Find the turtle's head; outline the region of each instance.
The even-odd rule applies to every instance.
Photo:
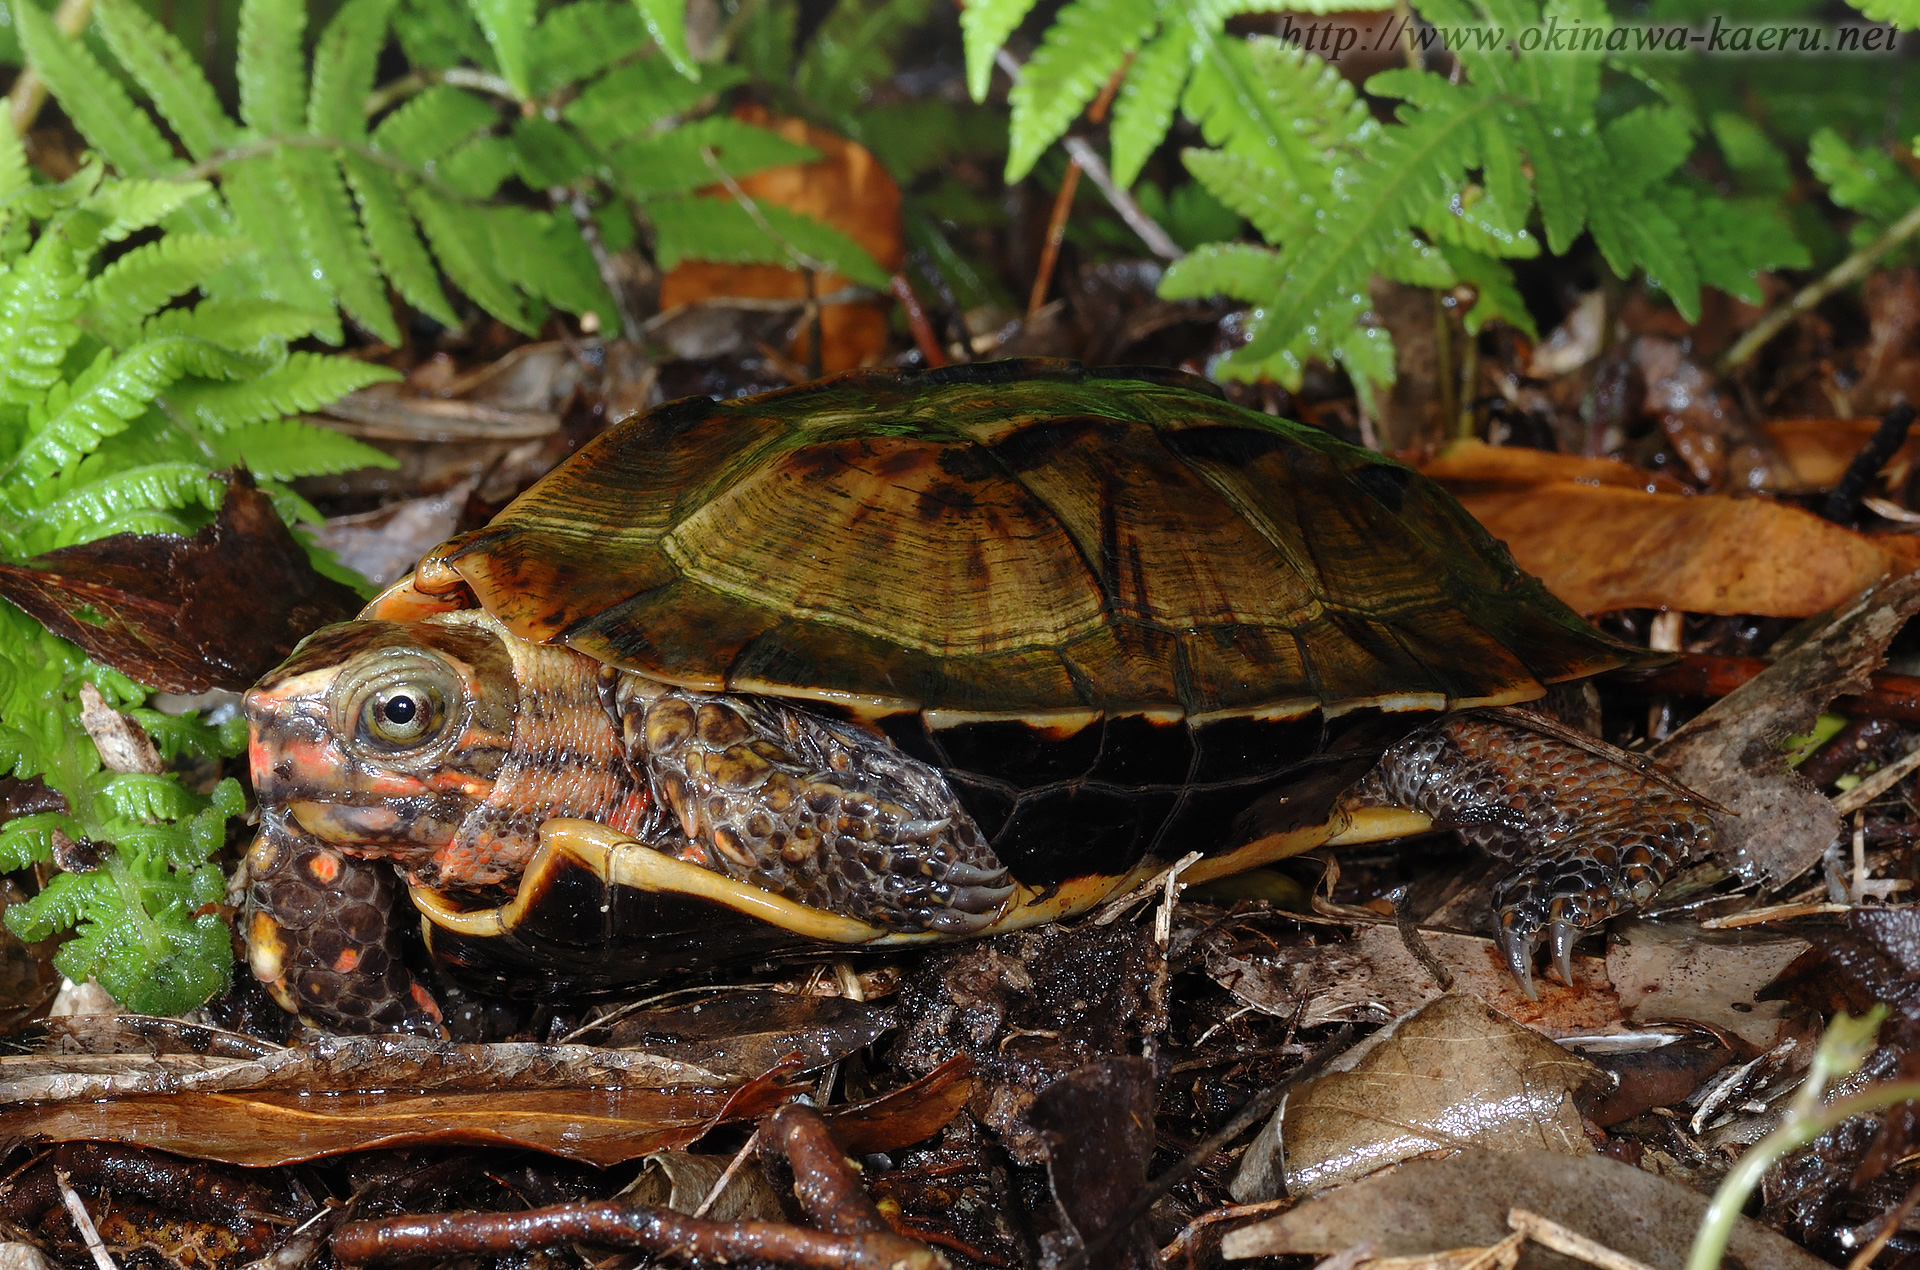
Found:
[[[473,810],[488,800],[509,747],[519,691],[512,658],[500,633],[466,612],[414,622],[356,621],[328,627],[309,637],[246,695],[252,777],[261,806],[285,811],[309,834],[358,855],[388,858],[412,871],[452,841]]]

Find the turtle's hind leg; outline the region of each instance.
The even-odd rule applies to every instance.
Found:
[[[251,970],[282,1007],[319,1026],[352,1033],[407,1031],[436,1036],[445,1034],[437,1002],[405,965],[402,915],[417,914],[390,866],[348,856],[302,831],[282,812],[263,808],[260,832],[248,853],[244,927]]]
[[[625,674],[609,679],[607,698],[635,769],[647,772],[657,804],[678,822],[688,841],[686,859],[802,903],[900,932],[974,933],[992,923],[1014,891],[1012,879],[938,770],[901,752],[883,737],[765,697],[691,692]]]
[[[1501,947],[1513,975],[1531,993],[1532,952],[1545,937],[1562,979],[1571,984],[1571,949],[1583,931],[1649,901],[1676,865],[1712,838],[1713,826],[1708,807],[1671,782],[1607,757],[1597,742],[1590,748],[1531,726],[1518,713],[1489,711],[1453,715],[1412,734],[1390,748],[1377,767],[1342,799],[1345,808],[1394,807],[1416,811],[1515,866],[1494,887],[1493,897]]]

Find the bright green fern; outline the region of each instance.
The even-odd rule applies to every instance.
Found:
[[[401,340],[388,289],[441,324],[458,324],[442,278],[503,323],[533,334],[552,308],[609,321],[616,311],[592,242],[618,247],[637,241],[636,223],[652,228],[657,256],[832,266],[866,285],[884,287],[887,277],[855,243],[818,223],[699,192],[762,168],[816,157],[773,133],[719,115],[700,118],[741,75],[733,68],[696,65],[687,50],[680,0],[579,0],[538,13],[533,0],[347,0],[319,36],[310,67],[302,50],[306,0],[243,0],[239,10],[238,119],[226,114],[206,76],[178,40],[132,0],[98,0],[93,27],[152,110],[142,107],[82,40],[65,39],[31,0],[16,0],[16,22],[26,55],[87,141],[120,174],[156,180],[210,179],[166,218],[172,256],[139,263],[148,287],[198,269],[198,288],[212,301],[264,304],[311,315],[310,331],[332,344],[342,340],[339,312],[386,343]],[[387,85],[375,81],[392,33],[416,67]]]
[[[120,532],[193,532],[220,506],[224,488],[214,470],[248,463],[283,508],[301,505],[282,480],[392,461],[357,441],[283,416],[395,374],[369,362],[287,351],[286,343],[315,329],[314,311],[258,298],[184,301],[209,274],[229,267],[247,246],[225,235],[187,231],[153,238],[156,226],[213,206],[206,182],[107,179],[96,162],[59,186],[33,184],[13,134],[0,128],[0,554],[13,561]],[[224,986],[232,972],[230,932],[218,912],[227,884],[213,856],[224,845],[226,820],[244,810],[238,783],[226,780],[209,797],[193,794],[171,776],[107,772],[80,718],[79,693],[86,683],[145,727],[165,756],[232,756],[245,746],[244,722],[235,715],[216,725],[144,709],[147,690],[89,659],[9,604],[0,603],[0,773],[39,778],[64,796],[69,810],[14,819],[0,827],[0,872],[49,860],[56,834],[110,848],[95,871],[58,875],[39,896],[6,909],[6,923],[20,937],[37,940],[77,925],[54,963],[75,980],[94,975],[117,999],[138,1010],[170,1014],[193,1007]]]

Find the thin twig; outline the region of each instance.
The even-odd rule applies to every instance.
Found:
[[[758,1141],[760,1130],[757,1126],[753,1133],[734,1155],[692,1214],[695,1218],[704,1218],[717,1202],[728,1186],[741,1169]]]
[[[1062,140],[1070,158],[1091,179],[1121,218],[1129,225],[1154,254],[1168,260],[1175,260],[1185,254],[1166,231],[1144,212],[1128,192],[1118,187],[1105,163],[1084,139],[1070,136]],[[1003,47],[995,53],[996,66],[1016,85],[1022,78],[1022,65]]]
[[[1085,139],[1071,136],[1064,139],[1064,146],[1070,156],[1093,182],[1121,218],[1156,256],[1169,261],[1180,259],[1186,253],[1158,223],[1144,211],[1130,193],[1117,185],[1104,161]]]
[[[107,1251],[95,1225],[65,1171],[56,1169],[55,1178],[63,1203],[82,1239],[98,1270],[121,1270]]]
[[[949,360],[941,346],[923,307],[904,273],[895,273],[890,280],[890,291],[900,305],[918,349],[928,367],[939,367],[947,365]]]
[[[1848,1263],[1846,1270],[1866,1270],[1902,1225],[1906,1218],[1920,1202],[1920,1183],[1916,1183],[1898,1205],[1885,1216],[1879,1230],[1867,1244],[1863,1246]]]
[[[743,209],[758,228],[781,247],[798,268],[819,273],[833,273],[833,266],[802,251],[775,230],[753,198],[745,192],[736,179],[722,165],[712,147],[704,145],[699,149],[702,159],[717,180]]]
[[[369,118],[407,98],[438,84],[468,88],[516,102],[517,98],[510,83],[502,77],[467,67],[454,67],[443,70],[418,69],[372,91],[365,100],[362,107],[364,116]]]
[[[1039,263],[1036,269],[1026,313],[1027,321],[1031,323],[1045,303],[1066,229],[1073,199],[1077,190],[1081,170],[1077,162],[1070,160],[1066,168],[1050,214]]]
[[[608,252],[598,226],[592,217],[592,210],[584,195],[561,190],[556,192],[553,202],[564,206],[574,220],[595,262],[596,268],[614,303],[621,336],[629,340],[637,338],[641,321],[628,303],[613,254]]]
[[[1786,304],[1774,310],[1751,328],[1723,354],[1716,364],[1716,370],[1723,376],[1730,374],[1748,361],[1769,341],[1797,317],[1812,309],[1833,292],[1862,279],[1880,259],[1920,230],[1920,205],[1916,205],[1868,244],[1853,252],[1820,278],[1807,285]]]
[[[1863,808],[1888,791],[1903,778],[1920,767],[1920,746],[1916,746],[1913,750],[1869,775],[1854,786],[1833,799],[1834,809],[1841,817]]]
[[[10,119],[15,135],[24,137],[31,128],[44,104],[47,93],[45,84],[34,67],[30,63],[21,70],[10,93]],[[53,23],[60,34],[70,39],[78,39],[90,23],[94,0],[61,0],[53,15]]]
[[[1517,1233],[1523,1233],[1534,1242],[1554,1251],[1606,1270],[1650,1270],[1646,1265],[1541,1215],[1517,1207],[1509,1210],[1508,1226]]]

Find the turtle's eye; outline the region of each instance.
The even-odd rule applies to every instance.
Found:
[[[349,712],[356,742],[366,749],[388,753],[421,750],[443,738],[460,695],[458,678],[436,658],[414,652],[382,658],[370,668],[351,694]]]

